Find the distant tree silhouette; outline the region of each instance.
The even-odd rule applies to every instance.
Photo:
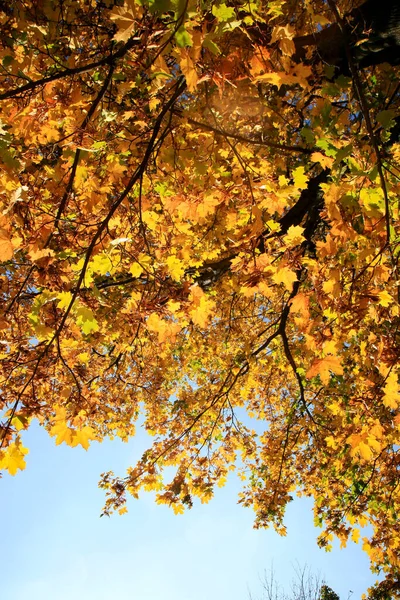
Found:
[[[330,587],[325,584],[323,584],[320,589],[318,600],[340,600],[339,596]]]
[[[290,591],[288,592],[282,588],[282,584],[277,581],[273,567],[265,571],[261,581],[262,591],[261,596],[253,597],[251,593],[249,595],[249,600],[340,600],[339,595],[322,580],[318,574],[313,573],[309,567],[306,565],[302,567],[298,566],[294,569],[294,577],[290,584]]]

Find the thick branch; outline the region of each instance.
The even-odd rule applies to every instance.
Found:
[[[0,94],[0,100],[4,100],[28,92],[32,91],[49,83],[66,77],[71,77],[75,75],[87,72],[102,66],[111,65],[115,64],[116,60],[123,57],[133,46],[140,43],[140,38],[132,38],[113,55],[112,51],[102,59],[98,61],[70,69],[70,67],[36,81],[32,81],[24,85]]]
[[[224,137],[234,139],[245,143],[268,147],[285,152],[297,152],[305,154],[311,154],[316,150],[307,148],[302,146],[281,144],[266,140],[250,138],[239,134],[229,132],[195,120],[189,117],[188,122],[200,128],[201,129],[213,132]]]

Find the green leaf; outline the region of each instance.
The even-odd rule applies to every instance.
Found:
[[[149,9],[151,13],[157,13],[162,14],[170,10],[171,8],[172,2],[169,0],[149,0],[148,5]]]
[[[377,121],[381,124],[384,129],[390,129],[395,124],[394,120],[393,120],[396,115],[396,113],[392,110],[383,110],[377,114]]]
[[[175,39],[178,46],[181,47],[192,46],[193,42],[191,36],[183,26],[181,26],[175,34]]]
[[[3,163],[7,166],[12,169],[17,169],[21,166],[18,160],[14,158],[13,153],[3,146],[3,148],[0,144],[0,158]]]
[[[219,55],[221,52],[220,48],[209,38],[211,37],[206,36],[203,42],[203,47],[207,48],[211,53],[215,55]]]
[[[315,138],[313,133],[311,129],[306,127],[304,127],[301,131],[301,135],[306,142],[312,144],[316,143],[315,142]]]
[[[75,313],[77,317],[77,323],[81,328],[84,334],[89,335],[91,332],[99,330],[99,325],[95,318],[91,309],[83,305],[81,305],[77,308]]]
[[[235,17],[235,12],[234,8],[230,7],[228,7],[225,3],[221,3],[219,6],[215,6],[215,4],[212,8],[212,13],[219,21],[224,22],[229,20],[230,19]]]
[[[324,150],[325,154],[330,157],[336,157],[337,153],[337,149],[325,138],[321,138],[316,141],[316,146]]]
[[[5,68],[6,68],[9,66],[10,66],[14,59],[13,56],[9,55],[7,55],[2,59],[2,63]]]
[[[348,145],[341,148],[337,151],[336,158],[336,163],[340,163],[343,159],[352,154],[353,150],[353,146],[352,144],[348,144]]]

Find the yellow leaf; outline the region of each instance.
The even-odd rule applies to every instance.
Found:
[[[294,54],[296,49],[294,43],[292,39],[294,35],[294,28],[289,25],[283,26],[278,26],[274,28],[272,34],[271,38],[271,42],[274,43],[279,40],[279,46],[283,54],[287,56],[290,56]]]
[[[279,88],[282,84],[284,73],[270,72],[271,73],[267,73],[257,76],[255,79],[256,82],[266,82],[275,85]]]
[[[71,301],[73,295],[69,292],[60,292],[57,297],[59,301],[58,304],[58,308],[62,309],[66,309],[69,305]]]
[[[39,248],[35,245],[31,245],[29,248],[29,256],[33,262],[39,262],[41,259],[50,257],[54,255],[54,251],[48,248],[42,249]]]
[[[184,507],[182,504],[178,504],[174,503],[172,506],[173,510],[176,515],[179,514],[183,514],[184,512]]]
[[[357,544],[359,542],[360,536],[360,530],[356,528],[352,530],[351,537],[352,541]]]
[[[168,301],[167,306],[168,310],[173,314],[180,310],[181,306],[181,303],[173,300],[172,299]]]
[[[388,408],[392,409],[396,409],[400,402],[400,398],[398,380],[396,372],[392,370],[386,380],[386,383],[383,389],[384,395],[382,401],[384,405]]]
[[[135,25],[138,14],[139,7],[134,0],[127,0],[122,7],[115,7],[110,14],[110,19],[116,23],[118,30],[113,39],[117,42],[126,42],[135,30]]]
[[[338,357],[329,355],[321,359],[315,359],[306,374],[306,378],[310,379],[318,375],[320,376],[321,380],[324,384],[328,384],[330,377],[330,371],[338,375],[342,375],[344,371],[340,361]]]
[[[24,416],[16,415],[15,415],[12,420],[12,426],[17,430],[15,431],[20,431],[27,428],[30,422],[30,419]]]
[[[152,96],[149,101],[149,108],[151,112],[155,110],[160,103],[161,102],[160,98],[156,97],[157,96]]]
[[[275,221],[271,219],[266,222],[267,227],[268,227],[271,232],[275,233],[279,231],[281,227],[280,224]]]
[[[155,211],[147,210],[143,212],[142,217],[143,221],[149,228],[150,229],[154,231],[157,227],[157,226],[159,219],[158,215]]]
[[[331,402],[327,407],[334,415],[343,414],[344,414],[343,410],[339,403],[337,402]]]
[[[369,461],[373,456],[372,450],[371,449],[368,444],[364,443],[362,440],[357,448],[357,450],[360,455],[364,460]]]
[[[386,307],[388,307],[391,303],[395,302],[394,301],[391,295],[385,290],[378,294],[378,298],[379,298],[378,302],[381,306]]]
[[[171,276],[174,281],[180,282],[185,271],[185,266],[180,259],[175,256],[169,256],[166,261],[166,265]]]
[[[324,168],[331,168],[334,162],[334,158],[328,157],[320,152],[313,152],[310,157],[313,162],[317,162]]]
[[[68,445],[72,445],[73,429],[69,427],[65,421],[57,420],[54,426],[49,431],[50,435],[56,437],[56,445],[59,445],[64,442]]]
[[[297,281],[297,275],[290,268],[286,267],[282,267],[272,276],[272,280],[277,284],[283,284],[288,291],[292,291],[294,282]]]
[[[308,177],[305,173],[305,169],[301,166],[302,167],[297,167],[293,172],[293,178],[295,187],[299,189],[304,189],[307,187]]]
[[[212,192],[207,192],[204,196],[201,203],[197,207],[197,213],[199,217],[206,217],[207,215],[215,212],[215,207],[219,204],[221,200],[219,196]]]
[[[192,286],[191,291],[191,296],[193,299],[194,308],[190,312],[190,316],[193,322],[201,327],[206,327],[209,319],[212,315],[214,311],[215,307],[215,302],[207,297],[204,293],[199,286]]]
[[[94,316],[92,311],[87,306],[81,305],[76,309],[75,313],[77,317],[77,323],[85,334],[88,335],[92,332],[99,330],[99,326],[97,321]]]
[[[305,241],[305,237],[303,236],[304,228],[300,226],[290,226],[286,235],[282,238],[286,246],[291,247],[299,245],[304,241]]]
[[[189,55],[188,50],[182,48],[180,51],[180,62],[179,60],[181,70],[185,77],[187,86],[189,91],[193,92],[196,88],[198,80],[198,77],[195,66],[192,60]]]
[[[4,450],[0,451],[0,469],[7,469],[10,474],[14,476],[18,470],[25,470],[26,464],[24,457],[29,451],[27,448],[23,447],[21,443],[18,441],[11,444]]]
[[[148,318],[146,323],[148,330],[155,332],[162,332],[165,330],[166,324],[164,320],[160,318],[158,314],[154,313],[152,313]]]
[[[78,354],[77,358],[81,363],[88,364],[90,360],[90,355],[88,352],[85,352]]]
[[[378,453],[382,450],[382,445],[377,440],[375,437],[370,435],[367,439],[368,445],[368,446],[374,450]]]
[[[347,443],[351,445],[352,449],[352,454],[353,456],[355,452],[361,442],[362,439],[360,435],[358,434],[352,434],[346,439]]]
[[[129,270],[130,270],[131,275],[134,277],[140,277],[141,273],[142,275],[143,270],[142,266],[137,262],[136,262],[132,264]]]
[[[329,279],[322,284],[322,288],[325,293],[331,295],[334,290],[337,286],[337,281],[333,280],[334,279]]]
[[[180,331],[181,327],[178,323],[172,321],[168,321],[159,317],[156,313],[152,313],[147,320],[147,326],[148,330],[154,332],[158,334],[158,340],[161,344],[166,341],[174,341],[178,332]]]
[[[87,451],[89,447],[89,440],[96,440],[97,437],[92,427],[86,426],[81,429],[74,430],[74,434],[70,446],[74,447],[79,444]]]
[[[338,445],[337,439],[332,436],[327,436],[325,439],[326,442],[328,447],[335,449],[339,446]]]
[[[113,270],[113,264],[111,258],[105,252],[101,252],[94,257],[90,262],[90,269],[93,273],[97,273],[101,275],[105,275]]]
[[[296,50],[294,42],[291,39],[287,38],[282,38],[279,42],[279,46],[283,54],[287,56],[292,56],[295,52]]]

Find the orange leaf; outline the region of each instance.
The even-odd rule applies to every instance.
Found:
[[[324,384],[328,384],[330,377],[330,373],[332,372],[338,375],[342,375],[344,371],[339,358],[331,355],[329,355],[321,359],[315,359],[306,374],[306,378],[310,379],[318,375],[320,376],[321,380]]]
[[[7,232],[4,228],[0,228],[0,261],[7,261],[11,259],[13,255],[13,248],[10,237]]]

